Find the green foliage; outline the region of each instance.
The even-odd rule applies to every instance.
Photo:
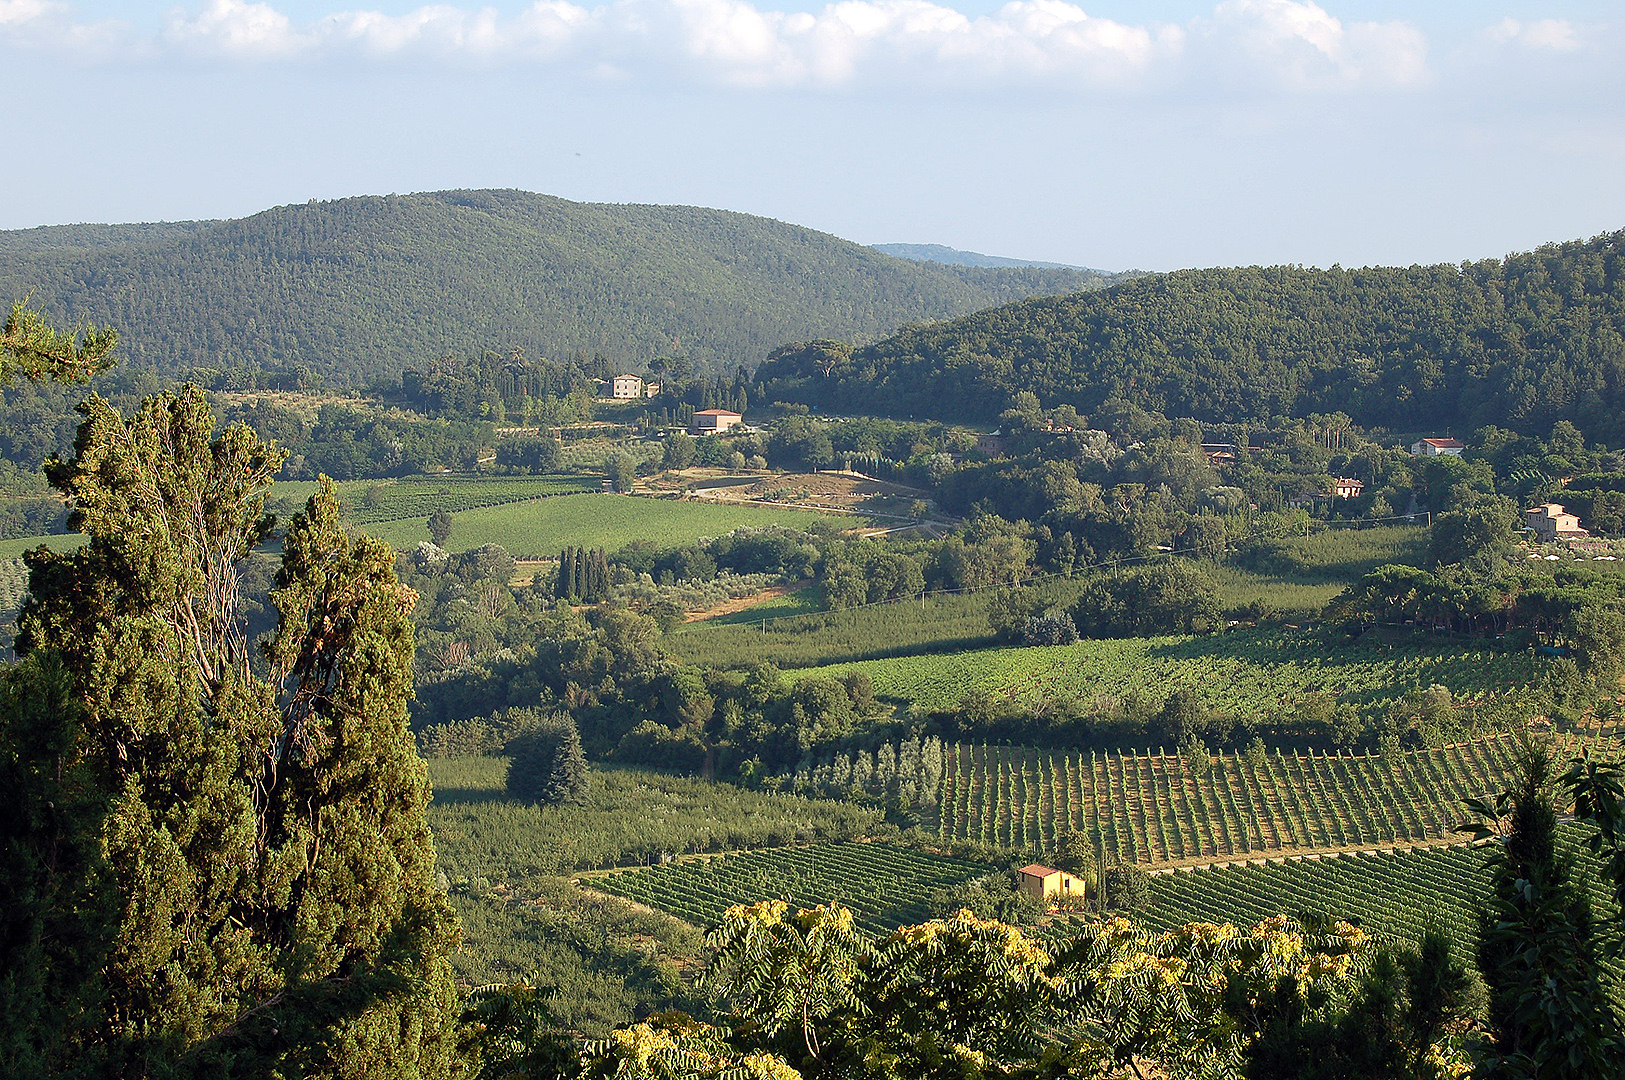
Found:
[[[1133,569],[1112,572],[1091,581],[1072,610],[1072,619],[1081,633],[1091,636],[1126,636],[1165,633],[1204,633],[1217,627],[1221,610],[1216,586],[1209,571],[1186,560],[1167,559]]]
[[[1150,876],[1143,868],[1129,864],[1118,864],[1107,868],[1102,879],[1105,902],[1108,908],[1129,912],[1144,912],[1154,904],[1154,897]]]
[[[432,542],[438,547],[444,548],[448,542],[453,530],[453,516],[445,510],[437,510],[427,518],[427,527]]]
[[[517,884],[529,877],[620,866],[646,865],[664,855],[778,846],[811,839],[838,840],[860,835],[879,824],[879,812],[845,803],[747,789],[639,769],[594,766],[586,803],[536,806],[506,796],[507,761],[501,758],[430,760],[436,796],[429,810],[442,870],[452,878],[485,879],[497,884]]]
[[[1093,414],[1125,396],[1142,408],[1209,421],[1260,421],[1271,416],[1342,412],[1358,424],[1406,431],[1500,424],[1525,432],[1546,432],[1557,420],[1573,420],[1592,437],[1618,441],[1622,403],[1580,387],[1604,386],[1623,314],[1616,279],[1625,235],[1615,233],[1462,266],[1314,270],[1288,267],[1190,270],[1139,278],[1104,291],[1026,301],[947,322],[908,328],[830,365],[793,349],[779,353],[758,372],[769,396],[860,412],[880,401],[897,414],[993,419],[1019,390]],[[1543,378],[1556,364],[1566,373],[1552,382]]]
[[[24,812],[35,824],[13,839],[18,875],[6,880],[7,903],[35,916],[30,947],[45,957],[70,944],[65,985],[36,988],[97,1006],[24,1039],[7,1038],[8,1053],[47,1068],[68,1059],[92,1075],[124,1075],[154,1057],[174,1060],[181,1075],[285,1069],[309,1076],[349,1076],[408,1061],[424,1076],[449,1075],[455,1057],[453,989],[448,961],[457,926],[433,880],[434,851],[422,813],[428,793],[405,726],[411,679],[411,596],[394,580],[392,551],[370,540],[352,545],[338,524],[335,492],[320,490],[289,530],[273,599],[282,617],[270,654],[274,682],[255,677],[238,602],[244,560],[270,529],[264,498],[281,456],[240,425],[219,433],[200,392],[151,398],[127,421],[97,396],[86,401],[74,459],[50,463],[49,477],[75,504],[72,522],[90,541],[73,554],[31,553],[30,599],[20,619],[19,649],[39,672],[29,689],[38,704],[7,716],[8,765],[21,799],[57,797],[34,780],[42,770],[83,780],[78,792],[61,792],[81,816]],[[101,923],[68,888],[39,891],[27,852],[100,844],[102,888],[118,907]],[[24,988],[17,1017],[40,1018]],[[76,703],[70,716],[48,707],[54,695]]]
[[[1620,1017],[1611,1009],[1602,984],[1603,941],[1588,894],[1576,877],[1575,860],[1561,851],[1553,787],[1554,757],[1552,746],[1532,743],[1523,748],[1512,783],[1494,798],[1469,801],[1468,808],[1484,822],[1478,831],[1481,838],[1497,837],[1502,843],[1486,863],[1493,888],[1480,917],[1479,963],[1489,984],[1491,1020],[1497,1035],[1490,1065],[1498,1074],[1577,1078],[1621,1075]],[[1607,795],[1618,795],[1617,773]],[[1588,785],[1583,790],[1605,793]]]
[[[549,805],[584,802],[590,793],[590,777],[575,722],[568,712],[560,712],[544,718],[536,714],[531,722],[519,721],[523,728],[508,743],[507,750],[511,756],[505,787],[510,796],[528,802]]]
[[[0,293],[35,295],[42,308],[71,320],[116,318],[125,330],[129,363],[172,373],[193,368],[281,370],[288,386],[321,375],[333,382],[363,383],[377,377],[379,357],[401,367],[488,345],[491,327],[505,327],[511,342],[544,355],[603,352],[621,362],[643,363],[668,353],[676,339],[695,360],[734,363],[759,358],[790,336],[875,335],[903,323],[957,314],[1018,298],[1091,286],[1100,276],[1072,270],[959,268],[899,260],[822,233],[750,216],[700,208],[586,204],[510,190],[441,192],[284,206],[245,219],[192,225],[126,227],[84,247],[73,232],[34,235],[27,244],[0,233]],[[604,268],[612,265],[618,285],[606,292]]]
[[[115,362],[111,355],[118,342],[118,332],[110,327],[99,329],[91,325],[70,333],[59,332],[38,312],[18,301],[0,329],[0,384],[8,383],[17,372],[32,380],[50,379],[60,382],[81,382]]]
[[[716,924],[731,906],[775,898],[804,905],[838,902],[848,907],[862,927],[876,932],[928,916],[937,891],[987,873],[987,864],[876,843],[850,843],[770,849],[726,855],[591,878],[593,887],[645,903],[702,927]]]

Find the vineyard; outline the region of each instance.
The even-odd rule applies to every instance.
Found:
[[[564,546],[603,547],[611,552],[635,540],[646,540],[663,547],[696,542],[699,538],[721,536],[741,526],[798,525],[824,516],[805,511],[650,498],[581,494],[467,510],[456,514],[448,550],[460,551],[490,543],[498,544],[519,558],[555,558]],[[366,531],[400,548],[410,548],[426,538],[425,517],[380,522]],[[858,524],[864,519],[842,518],[843,524]]]
[[[991,872],[989,865],[873,843],[844,843],[756,851],[593,877],[585,885],[647,904],[701,927],[714,926],[729,905],[778,898],[800,906],[837,901],[851,909],[860,925],[878,934],[929,918],[928,897],[936,889]]]
[[[529,477],[427,476],[396,479],[347,481],[338,484],[344,520],[362,525],[416,518],[423,518],[442,510],[451,513],[515,503],[556,495],[597,491],[600,483],[597,478],[568,475],[533,476]],[[312,481],[279,481],[272,489],[273,498],[285,509],[301,507],[318,486]]]
[[[1517,750],[1512,736],[1495,736],[1430,750],[1407,751],[1392,760],[1380,755],[1308,751],[1217,755],[1205,771],[1196,774],[1180,755],[1162,752],[1137,754],[1043,751],[1025,747],[960,745],[949,748],[940,800],[926,820],[945,838],[1053,851],[1058,833],[1083,832],[1106,862],[1156,863],[1307,848],[1370,846],[1449,838],[1463,821],[1462,800],[1503,789]]]
[[[1415,941],[1431,921],[1449,932],[1465,956],[1471,956],[1477,933],[1475,906],[1489,893],[1491,878],[1484,868],[1489,852],[1479,847],[1453,845],[1431,849],[1304,858],[1236,867],[1179,871],[1151,876],[1153,904],[1139,916],[1154,930],[1167,930],[1190,921],[1254,923],[1278,914],[1314,914],[1357,921],[1363,928]],[[1611,958],[1602,964],[1604,985],[1616,1008],[1625,1007],[1625,964]],[[1604,910],[1609,902],[1606,888],[1595,878],[1596,858],[1578,846],[1571,853],[1586,873],[1594,904]]]
[[[1191,689],[1211,698],[1211,705],[1227,714],[1259,717],[1300,701],[1307,691],[1322,691],[1356,707],[1373,705],[1399,697],[1412,687],[1442,684],[1458,699],[1473,699],[1532,683],[1541,662],[1526,654],[1500,652],[1488,646],[1463,648],[1459,643],[1350,644],[1330,650],[1313,634],[1259,629],[1204,636],[1090,640],[1067,646],[999,648],[948,654],[901,656],[823,668],[816,674],[839,676],[853,670],[869,674],[877,696],[940,710],[952,709],[973,691],[990,695],[995,701],[1030,712],[1065,696],[1086,701],[1106,695],[1122,700],[1138,696],[1162,702],[1173,689]]]
[[[1433,917],[1460,941],[1471,941],[1476,935],[1473,917],[1474,905],[1487,895],[1491,881],[1483,866],[1489,853],[1476,847],[1454,846],[1385,853],[1354,853],[1227,868],[1200,869],[1153,875],[1151,883],[1154,902],[1143,919],[1154,929],[1166,930],[1190,921],[1229,921],[1247,925],[1278,914],[1314,913],[1356,921],[1365,928],[1414,939]]]

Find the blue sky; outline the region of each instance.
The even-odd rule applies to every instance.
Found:
[[[1257,263],[1358,264],[1460,261],[1625,227],[1625,4],[1501,1],[1402,4],[1388,0],[1162,0],[1101,2],[960,0],[559,0],[458,3],[184,0],[179,4],[0,0],[0,86],[6,94],[13,163],[0,182],[0,229],[49,223],[237,216],[304,199],[457,187],[519,187],[582,200],[693,203],[768,215],[866,242],[937,242],[986,252],[1115,268]]]

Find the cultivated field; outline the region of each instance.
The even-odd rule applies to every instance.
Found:
[[[937,856],[909,849],[869,843],[849,843],[757,851],[593,877],[583,884],[655,907],[705,929],[717,923],[729,905],[781,898],[800,908],[836,900],[852,910],[861,927],[882,934],[928,918],[927,902],[933,889],[959,883],[994,869],[986,864]]]
[[[1173,689],[1188,688],[1213,698],[1210,704],[1228,714],[1260,717],[1299,700],[1309,691],[1322,691],[1350,704],[1369,705],[1399,697],[1412,687],[1444,684],[1458,700],[1529,684],[1540,662],[1528,655],[1502,653],[1486,646],[1464,647],[1458,642],[1349,645],[1329,649],[1314,635],[1282,630],[1246,630],[1205,636],[1089,640],[1070,646],[998,648],[947,654],[903,656],[825,667],[817,675],[838,675],[860,670],[871,677],[876,695],[933,709],[952,709],[973,690],[1029,711],[1060,698],[1154,696],[1159,705]]]
[[[1022,747],[959,744],[950,749],[938,808],[924,822],[945,838],[1053,851],[1058,833],[1082,832],[1107,862],[1151,864],[1301,849],[1363,847],[1452,838],[1465,819],[1463,799],[1493,794],[1506,786],[1517,750],[1514,737],[1501,735],[1459,743],[1439,749],[1405,752],[1392,759],[1373,753],[1270,752],[1257,761],[1235,754],[1214,755],[1206,771],[1195,772],[1179,754],[1157,752],[1137,754],[1054,752]]]
[[[540,807],[509,798],[504,787],[507,765],[505,757],[429,759],[428,767],[435,794],[427,814],[435,836],[439,865],[449,876],[516,882],[535,876],[649,863],[661,855],[785,845],[803,841],[842,839],[860,833],[877,821],[880,813],[849,803],[746,790],[735,786],[622,767],[593,768],[591,793],[582,804]]]
[[[527,477],[411,477],[396,479],[346,481],[338,484],[343,519],[362,525],[428,516],[442,510],[452,513],[569,493],[596,492],[599,488],[598,478],[567,475]],[[301,507],[318,486],[315,481],[278,481],[271,494],[285,513]]]
[[[517,557],[556,557],[565,546],[604,547],[611,552],[637,539],[663,546],[675,546],[725,534],[741,526],[789,525],[801,527],[825,517],[799,510],[584,493],[456,512],[448,550],[461,551],[488,543],[499,544]],[[366,531],[402,549],[411,549],[427,537],[426,516],[370,525]],[[841,524],[862,520],[842,517]]]
[[[1358,922],[1364,928],[1414,939],[1432,917],[1464,943],[1476,937],[1473,916],[1474,905],[1488,893],[1491,879],[1483,867],[1489,853],[1481,848],[1455,844],[1443,847],[1373,853],[1350,853],[1234,867],[1204,868],[1152,875],[1154,901],[1144,919],[1154,929],[1167,930],[1189,921],[1254,923],[1278,914],[1316,913]]]

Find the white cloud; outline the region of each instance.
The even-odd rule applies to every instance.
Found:
[[[1406,23],[1342,22],[1315,3],[1292,0],[1225,0],[1217,6],[1210,20],[1200,20],[1198,29],[1215,63],[1241,76],[1301,90],[1417,86],[1428,80],[1427,41],[1420,31]]]
[[[1131,93],[1178,85],[1216,91],[1237,88],[1295,94],[1411,90],[1435,80],[1426,36],[1407,22],[1344,21],[1313,0],[1221,0],[1208,15],[1181,25],[1123,22],[1095,16],[1072,0],[1012,0],[992,13],[973,17],[935,0],[835,0],[813,12],[774,11],[771,0],[539,0],[514,16],[487,9],[433,3],[396,16],[373,10],[339,11],[310,22],[295,22],[271,0],[196,0],[171,14],[158,34],[143,36],[118,23],[79,24],[58,0],[0,0],[0,48],[57,47],[99,40],[105,47],[80,52],[88,62],[160,62],[171,57],[213,63],[523,65],[567,79],[622,78],[660,84],[679,80],[741,86],[827,88],[899,83],[929,87],[1041,86],[1073,91]],[[1473,65],[1492,70],[1513,53],[1557,55],[1583,48],[1585,34],[1564,20],[1505,20],[1481,32]]]
[[[1497,44],[1516,44],[1527,48],[1548,50],[1556,52],[1572,52],[1581,46],[1575,27],[1567,20],[1551,18],[1525,23],[1509,17],[1491,27],[1487,32],[1489,39]]]

